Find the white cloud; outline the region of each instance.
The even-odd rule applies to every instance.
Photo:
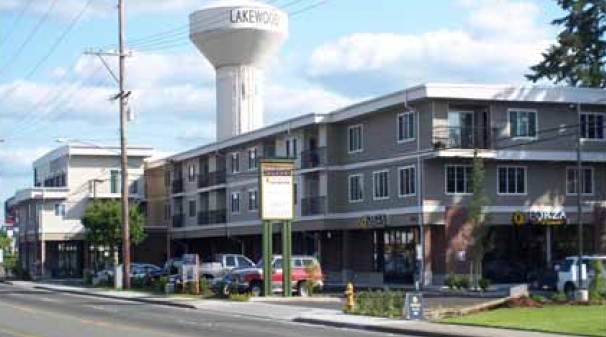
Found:
[[[47,148],[40,147],[36,148],[3,148],[0,152],[0,172],[2,176],[7,177],[24,176],[31,175],[33,161],[45,154],[50,150]]]
[[[368,89],[377,85],[392,90],[408,85],[431,81],[480,82],[522,82],[524,74],[530,66],[540,60],[540,55],[550,42],[547,31],[537,23],[537,17],[541,10],[533,4],[525,1],[493,0],[466,0],[459,4],[470,11],[467,20],[462,29],[441,29],[418,34],[358,33],[326,43],[318,47],[312,52],[309,62],[309,75],[332,87],[349,92],[359,89],[363,83]]]

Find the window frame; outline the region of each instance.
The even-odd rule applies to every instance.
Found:
[[[197,214],[197,201],[195,200],[188,200],[188,216],[191,217],[195,217]],[[193,210],[193,216],[192,213],[192,208]],[[193,209],[192,207],[193,204]]]
[[[540,129],[539,124],[539,114],[537,109],[519,108],[507,108],[507,127],[509,131],[509,135],[511,139],[516,140],[535,140],[539,138],[539,134],[538,133]],[[534,136],[514,136],[511,127],[511,117],[513,112],[518,113],[523,112],[521,113],[535,114],[535,121]],[[527,130],[530,131],[530,129]]]
[[[398,173],[397,179],[398,187],[398,198],[412,197],[417,195],[417,179],[418,179],[415,165],[407,165],[405,166],[399,167],[397,171]],[[412,170],[412,171],[414,175],[412,182],[412,187],[414,191],[414,193],[409,194],[405,194],[401,192],[402,183],[401,181],[402,177],[401,172],[407,170]]]
[[[347,146],[348,154],[352,154],[359,153],[364,151],[364,135],[363,137],[364,131],[363,124],[354,124],[356,125],[351,125],[347,127]],[[360,130],[359,137],[360,148],[358,149],[352,150],[351,144],[352,146],[351,130],[355,129],[359,129]]]
[[[257,147],[252,147],[247,150],[248,168],[249,171],[256,170],[258,167],[258,151]],[[250,154],[254,154],[253,158]],[[253,165],[250,164],[255,164]]]
[[[496,176],[497,174],[496,181],[496,187],[497,195],[502,196],[524,196],[528,195],[528,170],[527,166],[519,165],[497,165]],[[500,169],[524,169],[524,192],[522,193],[516,192],[512,193],[508,192],[500,192]],[[508,182],[506,180],[506,188]],[[506,174],[506,179],[508,176]]]
[[[188,167],[188,181],[190,182],[194,182],[196,177],[196,169],[195,164],[189,164]]]
[[[251,212],[258,212],[259,208],[259,201],[258,190],[256,189],[250,189],[247,191],[248,197],[248,201],[247,199],[248,205],[248,211]],[[255,208],[251,208],[251,196],[254,195],[255,197],[255,201],[254,205],[256,206]]]
[[[396,117],[396,139],[398,144],[412,142],[416,140],[416,132],[417,116],[416,111],[412,110],[398,113]],[[401,139],[400,130],[400,122],[401,118],[405,123],[407,115],[412,115],[412,137],[406,138],[404,134]],[[406,134],[406,128],[404,123],[403,129]]]
[[[376,201],[386,200],[390,199],[389,180],[389,169],[385,169],[381,170],[373,171],[373,200]],[[385,173],[387,178],[386,179],[386,196],[377,197],[377,184],[376,177],[377,175]]]
[[[606,142],[606,112],[589,112],[583,111],[578,115],[579,121],[579,127],[581,127],[581,119],[583,115],[597,115],[602,116],[603,120],[603,125],[605,129],[602,132],[602,138],[593,138],[583,137],[583,135],[581,135],[581,139],[582,141],[593,142]],[[585,129],[588,130],[588,128]]]
[[[444,169],[445,195],[452,196],[457,196],[472,195],[473,191],[460,192],[456,192],[456,179],[455,182],[455,192],[448,192],[448,168],[451,167],[456,167],[471,168],[471,173],[473,176],[473,165],[463,164],[446,164]],[[468,179],[464,181],[465,190],[470,185],[466,182],[472,177],[468,177],[466,178]]]
[[[122,183],[121,170],[117,169],[111,169],[110,172],[110,193],[114,194],[121,193],[122,187]],[[115,172],[117,174],[117,178],[114,183],[114,181],[113,176]],[[114,192],[114,185],[115,183],[116,188],[116,192]]]
[[[54,206],[54,213],[56,217],[58,217],[65,218],[65,217],[67,213],[66,209],[66,205],[63,203],[55,203]]]
[[[362,173],[358,173],[356,174],[352,174],[348,175],[348,199],[349,203],[359,203],[364,201],[364,174]],[[359,189],[361,198],[357,199],[352,199],[352,178],[359,178],[360,189]]]
[[[233,214],[239,214],[241,210],[240,193],[241,192],[232,192],[230,198],[230,213]],[[237,200],[237,210],[234,210],[234,200]]]
[[[595,171],[593,166],[582,166],[582,170],[588,170],[592,173],[590,174],[591,178],[591,193],[586,193],[581,190],[581,196],[595,196]],[[568,189],[568,172],[573,171],[577,174],[578,167],[574,166],[567,166],[565,172],[565,182],[566,196],[577,196],[578,192],[571,193]],[[577,181],[580,181],[580,177],[577,177]],[[585,186],[583,181],[581,186]],[[579,188],[579,186],[576,187]]]
[[[230,155],[230,170],[232,174],[236,174],[240,173],[241,169],[240,164],[240,153],[238,152],[232,152]],[[234,163],[237,163],[237,166],[234,165]]]

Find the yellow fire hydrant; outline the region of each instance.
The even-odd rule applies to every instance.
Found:
[[[351,282],[349,282],[346,286],[345,296],[346,298],[346,311],[352,311],[355,305],[354,296],[354,290],[353,286]]]

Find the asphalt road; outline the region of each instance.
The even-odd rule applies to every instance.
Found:
[[[360,337],[387,336],[386,334],[316,326],[294,323],[247,318],[217,313],[203,312],[199,310],[174,308],[147,304],[74,295],[12,286],[0,283],[0,337],[95,337],[99,336],[158,337],[186,336],[209,337],[297,337],[301,336],[328,337]]]

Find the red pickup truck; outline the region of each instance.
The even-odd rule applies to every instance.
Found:
[[[291,276],[292,288],[299,296],[306,297],[310,295],[306,284],[307,280],[313,281],[314,288],[321,290],[323,287],[323,277],[320,265],[316,258],[311,256],[292,256],[291,261]],[[260,261],[256,266],[251,268],[235,269],[230,273],[224,277],[222,284],[223,292],[227,291],[228,287],[235,285],[240,292],[249,292],[254,296],[260,296],[263,292],[263,261]],[[282,292],[282,256],[276,254],[272,261],[273,268],[272,283],[274,292]]]

